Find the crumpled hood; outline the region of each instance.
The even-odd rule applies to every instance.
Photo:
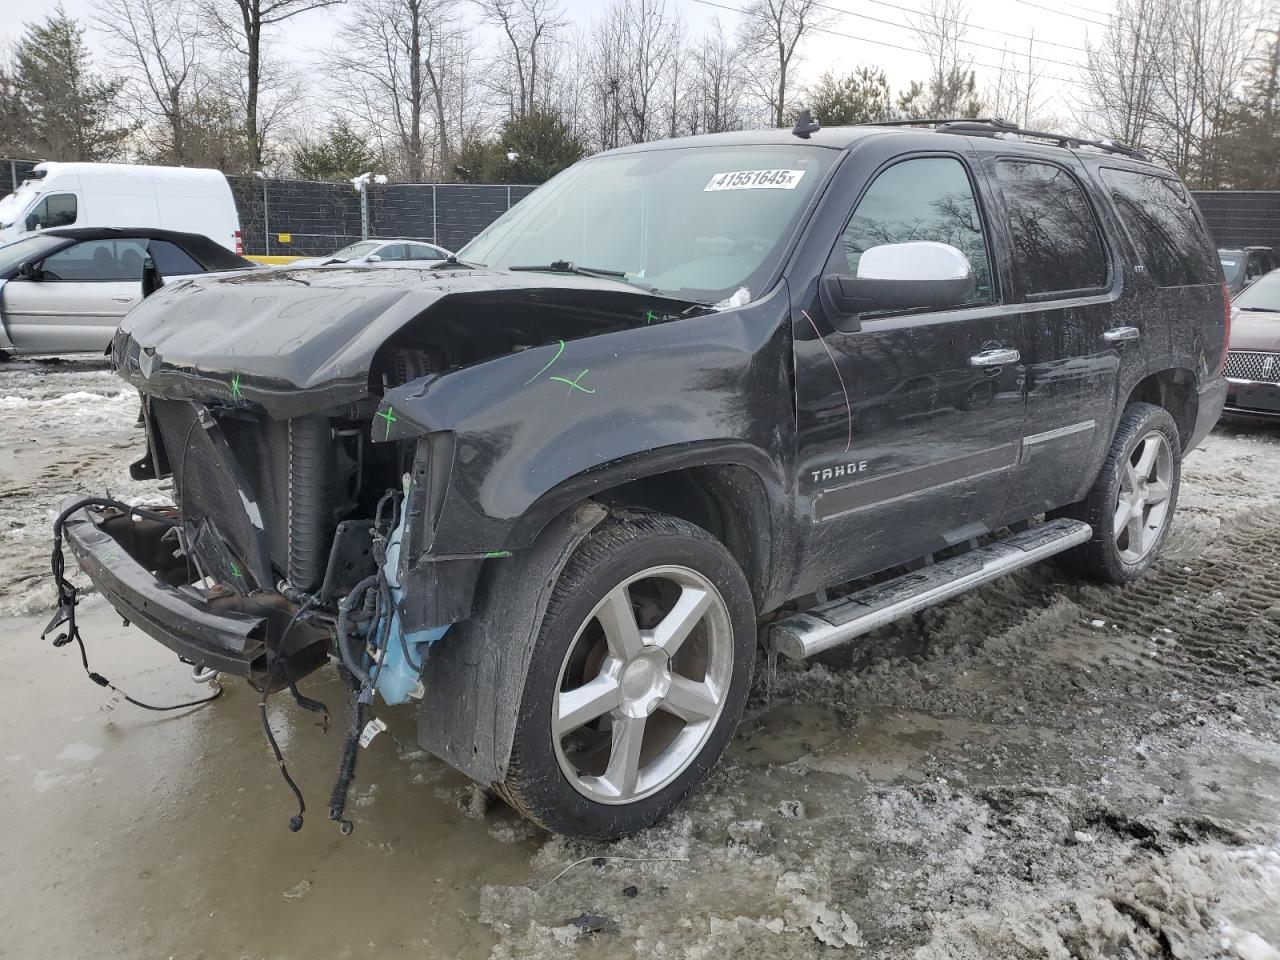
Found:
[[[290,417],[367,397],[370,368],[378,348],[405,325],[443,301],[465,298],[477,304],[537,302],[542,307],[563,303],[566,308],[626,302],[630,311],[642,317],[647,303],[674,304],[624,282],[567,275],[476,269],[428,270],[325,267],[321,269],[288,269],[203,277],[171,283],[142,302],[123,321],[112,346],[115,370],[145,393],[160,397],[244,400],[260,403],[275,417]]]
[[[1229,349],[1243,351],[1280,352],[1280,313],[1253,311],[1246,309],[1237,309],[1232,319]]]

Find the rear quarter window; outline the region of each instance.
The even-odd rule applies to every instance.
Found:
[[[1143,266],[1157,285],[1167,287],[1218,283],[1221,269],[1216,251],[1206,237],[1187,192],[1181,183],[1168,177],[1112,168],[1103,168],[1101,175],[1121,219],[1135,245]]]

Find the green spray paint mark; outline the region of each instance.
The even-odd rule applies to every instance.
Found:
[[[230,563],[232,575],[237,578],[241,578],[241,572],[238,566],[233,559]]]
[[[384,419],[386,423],[386,427],[384,440],[388,440],[392,422],[393,423],[398,421],[394,414],[393,409],[389,407],[384,411],[378,411],[376,416]]]
[[[524,385],[530,384],[549,368],[553,365],[563,352],[565,348],[565,340],[558,340],[559,345],[556,354],[536,373],[526,381]]]
[[[652,310],[647,310],[645,316],[645,322],[648,324],[657,321],[659,318],[657,314]]]
[[[570,393],[575,389],[588,394],[594,394],[596,390],[582,386],[580,382],[583,377],[589,372],[589,369],[584,369],[577,377],[572,380],[558,376],[553,376],[548,379],[564,383],[570,387]]]
[[[237,400],[242,399],[242,394],[240,384],[240,375],[237,373],[232,376],[231,382],[232,398]]]
[[[503,558],[512,556],[511,551],[501,550],[499,551],[491,551],[485,554],[485,558]]]

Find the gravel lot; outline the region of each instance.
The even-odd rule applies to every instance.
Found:
[[[354,836],[342,839],[322,810],[341,744],[308,714],[277,698],[269,715],[312,806],[301,834],[286,830],[292,805],[263,743],[254,693],[236,681],[216,705],[177,716],[101,709],[104,691],[85,680],[72,648],[55,651],[36,640],[53,593],[47,579],[49,523],[62,496],[106,490],[140,501],[164,495],[161,486],[132,484],[126,468],[140,448],[136,396],[97,362],[7,363],[0,372],[0,566],[0,701],[7,707],[0,737],[0,931],[0,956],[191,957],[786,957],[983,958],[1156,957],[1280,960],[1280,426],[1224,425],[1187,462],[1175,531],[1154,573],[1127,590],[1083,585],[1048,565],[1019,574],[803,666],[759,662],[757,689],[734,744],[705,787],[663,825],[615,844],[584,845],[540,834],[413,745],[413,711],[383,709],[392,727],[362,755]],[[175,699],[198,693],[173,658],[90,597],[83,625],[94,667],[142,696]],[[303,690],[338,705],[339,683],[323,670]]]

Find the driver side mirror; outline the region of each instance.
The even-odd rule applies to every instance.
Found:
[[[383,258],[379,255],[375,254],[372,254],[367,257],[368,262],[374,263],[381,262]]]
[[[28,231],[34,231],[39,230],[41,226],[37,214],[33,213],[27,216],[25,222],[25,229]]]
[[[913,241],[879,245],[867,249],[860,257],[856,276],[834,273],[823,276],[820,288],[821,300],[835,327],[844,332],[854,332],[860,328],[859,315],[866,312],[931,308],[937,309],[958,306],[972,298],[976,288],[971,265],[966,255],[952,245],[930,241]]]
[[[18,266],[17,276],[23,279],[35,281],[40,279],[40,269],[38,265],[29,261],[24,261]]]
[[[148,256],[144,261],[141,279],[141,293],[144,300],[157,290],[164,286],[164,281],[152,257]]]

